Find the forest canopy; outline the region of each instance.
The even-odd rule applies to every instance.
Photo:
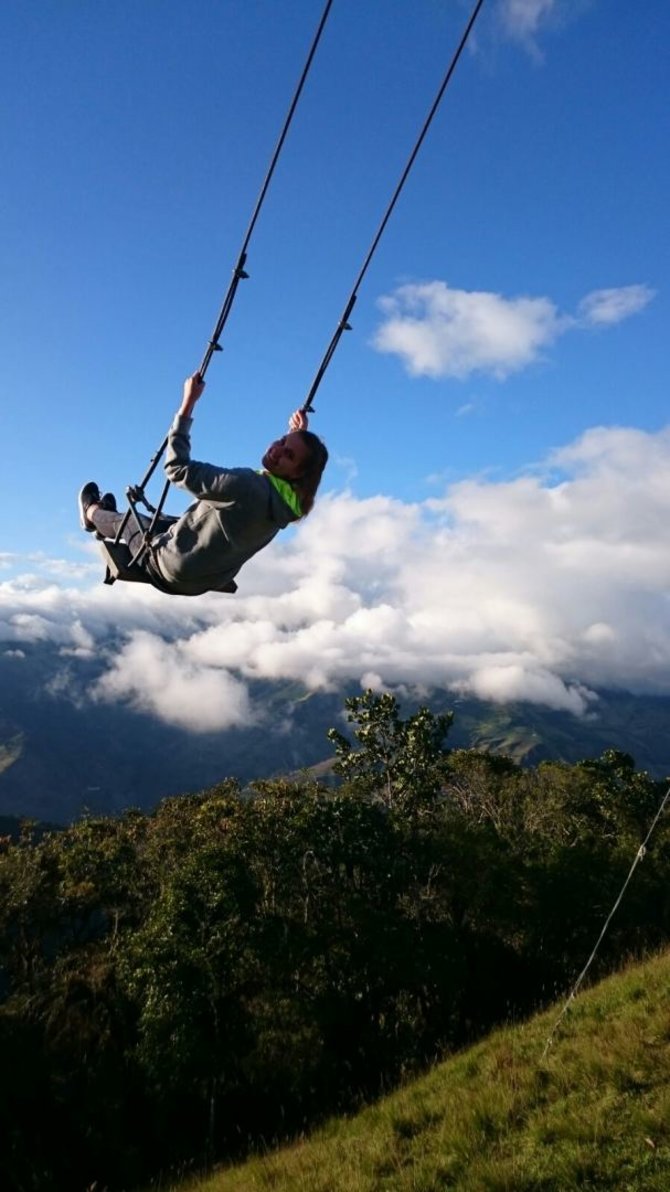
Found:
[[[452,717],[422,708],[404,718],[395,696],[368,691],[345,702],[349,733],[332,729],[334,783],[310,779],[260,781],[247,791],[230,779],[203,793],[167,799],[150,815],[129,811],[117,818],[85,818],[61,831],[43,833],[27,822],[18,841],[6,835],[0,849],[0,1109],[6,1132],[0,1167],[4,1185],[25,1192],[42,1188],[133,1187],[163,1171],[234,1156],[308,1128],[327,1113],[350,1109],[512,1016],[524,1015],[562,995],[580,971],[663,797],[666,785],[637,770],[631,757],[613,749],[574,765],[549,761],[525,770],[504,756],[447,747]],[[595,977],[666,943],[670,934],[670,834],[663,818],[593,967]]]

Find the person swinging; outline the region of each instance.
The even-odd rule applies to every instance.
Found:
[[[195,596],[211,591],[236,591],[235,577],[245,563],[273,540],[278,531],[310,514],[328,457],[326,446],[319,437],[309,431],[306,411],[298,410],[290,416],[289,432],[271,444],[262,458],[262,472],[247,468],[225,468],[191,459],[190,434],[194,410],[206,384],[197,371],[184,382],[182,401],[168,434],[164,471],[169,482],[191,494],[196,499],[180,517],[160,517],[150,542],[135,564],[143,573],[142,578],[164,593]],[[81,488],[78,499],[81,527],[103,539],[115,538],[124,521],[112,493],[102,494],[96,482],[90,481]],[[134,555],[144,540],[143,531],[126,519],[123,538]]]

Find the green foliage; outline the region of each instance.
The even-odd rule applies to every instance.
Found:
[[[335,773],[356,786],[358,792],[376,798],[389,808],[415,812],[433,801],[441,788],[448,756],[442,746],[453,721],[453,713],[436,715],[423,707],[403,721],[397,699],[390,693],[377,694],[368,689],[362,696],[348,698],[345,702],[348,723],[355,726],[354,736],[359,745],[358,751],[336,728],[327,733],[336,750]]]
[[[644,835],[660,803],[666,784],[652,780],[647,773],[636,771],[634,759],[630,755],[609,748],[597,760],[586,760],[578,764],[577,770],[585,774],[588,780],[587,813],[590,817],[595,831],[604,837],[617,838],[622,832],[630,835],[632,840]]]
[[[356,746],[333,729],[339,785],[261,781],[244,798],[232,780],[198,795],[167,800],[150,817],[134,812],[117,819],[87,818],[64,831],[40,836],[27,825],[21,838],[0,843],[0,1045],[11,1064],[0,1071],[0,1108],[10,1143],[0,1155],[2,1185],[25,1191],[104,1185],[114,1192],[193,1159],[199,1163],[299,1131],[330,1111],[352,1108],[439,1054],[462,1046],[510,1015],[524,1015],[566,987],[584,963],[659,801],[661,790],[624,755],[612,752],[574,766],[550,762],[526,771],[507,758],[444,747],[452,716],[421,709],[405,718],[395,697],[368,692],[346,704]],[[628,891],[594,973],[668,940],[670,933],[670,840],[662,822],[638,879]],[[399,1119],[394,1137],[408,1145],[414,1126]],[[497,1129],[490,1106],[482,1115],[482,1131]]]

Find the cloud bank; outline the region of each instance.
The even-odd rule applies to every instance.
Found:
[[[371,342],[378,351],[398,356],[411,376],[464,379],[475,373],[484,373],[501,380],[537,362],[558,338],[569,331],[611,326],[641,311],[655,297],[651,287],[640,284],[594,291],[580,301],[576,315],[562,314],[548,297],[508,297],[490,292],[467,291],[450,287],[444,280],[433,281],[403,285],[378,301],[385,318]]]
[[[0,648],[18,656],[25,643],[51,641],[64,652],[85,656],[102,652],[106,672],[89,694],[102,702],[121,700],[195,732],[235,726],[262,716],[262,708],[252,706],[247,683],[252,679],[295,679],[314,689],[332,689],[341,684],[438,686],[496,701],[523,699],[581,714],[597,709],[594,688],[616,686],[644,692],[670,693],[670,484],[670,427],[652,435],[635,429],[599,427],[548,457],[542,468],[503,482],[472,478],[449,486],[441,496],[411,505],[383,495],[361,500],[347,492],[326,496],[293,538],[278,542],[247,565],[236,598],[211,596],[189,601],[130,585],[75,587],[32,576],[0,584]]]

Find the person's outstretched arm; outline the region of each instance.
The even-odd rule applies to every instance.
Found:
[[[164,469],[167,479],[173,484],[200,498],[222,499],[230,476],[230,470],[206,463],[192,460],[190,453],[190,431],[194,409],[205,388],[205,383],[197,372],[184,381],[182,400],[169,432]]]
[[[205,383],[197,372],[184,381],[182,401],[177,415],[192,418],[194,409],[205,388]]]

